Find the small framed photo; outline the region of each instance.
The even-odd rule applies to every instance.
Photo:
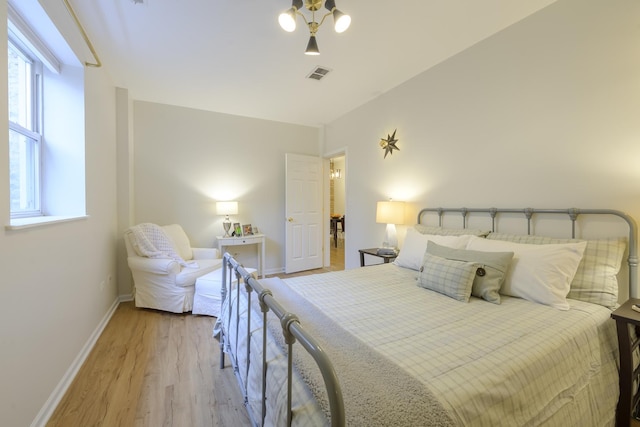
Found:
[[[244,226],[243,224],[242,231],[243,235],[246,236],[253,235],[253,232],[251,224],[245,224]]]
[[[234,235],[238,237],[241,237],[242,235],[242,229],[240,225],[240,223],[234,223],[233,225]]]

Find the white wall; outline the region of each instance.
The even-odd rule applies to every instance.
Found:
[[[0,299],[3,303],[0,318],[0,426],[26,426],[42,422],[47,411],[53,409],[54,402],[47,400],[63,388],[63,383],[71,379],[70,374],[74,363],[114,305],[117,299],[115,256],[116,229],[115,146],[114,122],[115,106],[115,90],[103,69],[85,69],[85,137],[86,205],[89,218],[71,222],[54,224],[21,230],[8,231],[3,226],[0,232],[0,263],[2,274],[0,281]],[[8,134],[7,119],[0,122],[0,138],[4,149],[0,150],[0,224],[8,225],[10,221],[9,207]],[[0,2],[0,40],[7,45],[7,2]],[[0,85],[0,116],[7,117],[7,84]],[[7,55],[0,57],[0,81],[7,81]],[[78,34],[64,34],[77,45],[83,43],[72,38]],[[69,19],[67,11],[61,10],[59,15]]]
[[[117,248],[117,272],[118,294],[124,299],[132,299],[132,275],[128,266],[126,249],[123,237],[126,229],[135,224],[133,207],[134,203],[133,172],[133,136],[132,101],[129,96],[128,90],[123,88],[116,88],[116,159],[117,213],[117,233],[118,237]]]
[[[413,202],[414,211],[408,220],[415,223],[415,209],[427,206],[506,207],[550,207],[611,208],[623,210],[640,220],[640,44],[640,3],[633,0],[561,0],[463,52],[335,121],[326,127],[326,153],[348,144],[347,213],[350,220],[346,252],[347,269],[359,265],[357,248],[377,246],[384,235],[384,225],[375,223],[375,202],[389,197]],[[399,149],[385,159],[378,142],[396,129]],[[401,56],[393,60],[403,65]]]
[[[282,271],[284,265],[285,201],[285,152],[319,156],[319,130],[314,128],[152,103],[135,101],[133,106],[134,136],[134,222],[152,222],[160,224],[178,223],[182,225],[194,245],[202,247],[217,247],[216,236],[223,234],[222,218],[215,213],[215,200],[238,200],[239,214],[231,217],[232,222],[255,225],[266,236],[266,273]],[[235,247],[233,252],[239,252],[239,260],[249,266],[256,262],[255,247]]]
[[[115,147],[114,121],[115,107],[115,90],[103,70],[87,68],[85,78],[86,102],[86,179],[88,219],[15,231],[0,230],[0,255],[2,275],[0,282],[0,298],[3,302],[0,314],[0,426],[28,426],[36,419],[40,410],[45,408],[48,399],[116,300],[115,261],[116,228]],[[9,224],[8,188],[8,151],[4,148],[0,153],[0,223]],[[0,4],[0,38],[6,47],[6,1]],[[7,117],[6,85],[0,85],[0,115]],[[7,81],[6,55],[0,58],[0,81]],[[4,119],[0,124],[0,137],[7,148],[8,128]]]

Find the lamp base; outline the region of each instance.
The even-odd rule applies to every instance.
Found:
[[[385,248],[397,249],[398,244],[397,235],[395,224],[387,224],[385,235],[382,247]]]
[[[226,218],[224,222],[223,220],[223,225],[225,232],[224,238],[225,237],[231,237],[229,233],[229,231],[231,227],[231,222],[227,219]]]

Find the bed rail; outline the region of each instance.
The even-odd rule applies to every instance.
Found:
[[[627,224],[629,229],[628,236],[628,255],[627,262],[629,270],[629,294],[632,298],[636,298],[640,297],[640,290],[638,290],[637,281],[638,260],[637,249],[637,226],[635,221],[632,217],[625,213],[617,210],[601,209],[579,209],[575,208],[561,209],[543,209],[525,208],[521,209],[501,208],[494,208],[424,208],[418,213],[417,222],[422,223],[423,215],[431,212],[438,214],[438,222],[439,226],[443,226],[443,218],[446,213],[459,213],[462,218],[462,228],[467,228],[468,221],[467,220],[468,215],[474,213],[489,214],[491,221],[491,231],[496,232],[496,219],[499,213],[518,214],[523,214],[527,222],[527,234],[531,234],[531,227],[534,214],[552,214],[567,215],[571,222],[571,238],[576,238],[576,222],[579,215],[609,215],[616,216],[623,219]]]
[[[249,372],[250,356],[250,346],[247,346],[246,366],[238,366],[237,353],[237,346],[235,353],[230,353],[231,362],[241,387],[245,405],[254,426],[259,426],[264,424],[266,413],[266,380],[267,364],[266,359],[267,349],[267,315],[270,310],[277,316],[281,323],[284,340],[287,345],[287,424],[291,426],[292,418],[293,345],[297,340],[302,346],[314,359],[320,371],[324,381],[329,403],[331,420],[331,427],[345,426],[345,413],[342,393],[337,376],[328,356],[314,338],[306,332],[296,315],[286,310],[273,296],[271,291],[265,288],[240,264],[228,253],[223,256],[223,276],[222,297],[224,301],[227,297],[227,293],[232,290],[233,274],[238,284],[235,289],[237,296],[235,301],[236,307],[236,318],[232,320],[232,310],[229,310],[229,322],[234,321],[238,335],[240,318],[239,311],[241,278],[243,279],[250,308],[253,291],[255,292],[261,309],[263,325],[262,332],[262,405],[261,420],[255,420],[249,406],[247,390],[247,385],[243,384],[239,373],[239,369],[245,369],[245,373]],[[221,356],[220,369],[224,368],[225,344],[224,328],[220,336]],[[247,311],[247,342],[250,342],[251,328],[251,310]],[[236,346],[239,341],[236,336]]]

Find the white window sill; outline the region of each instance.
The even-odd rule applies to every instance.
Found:
[[[44,216],[24,218],[17,218],[11,219],[10,224],[5,226],[5,230],[18,230],[28,228],[44,226],[58,223],[76,221],[88,218],[88,215],[80,215],[78,216]]]

